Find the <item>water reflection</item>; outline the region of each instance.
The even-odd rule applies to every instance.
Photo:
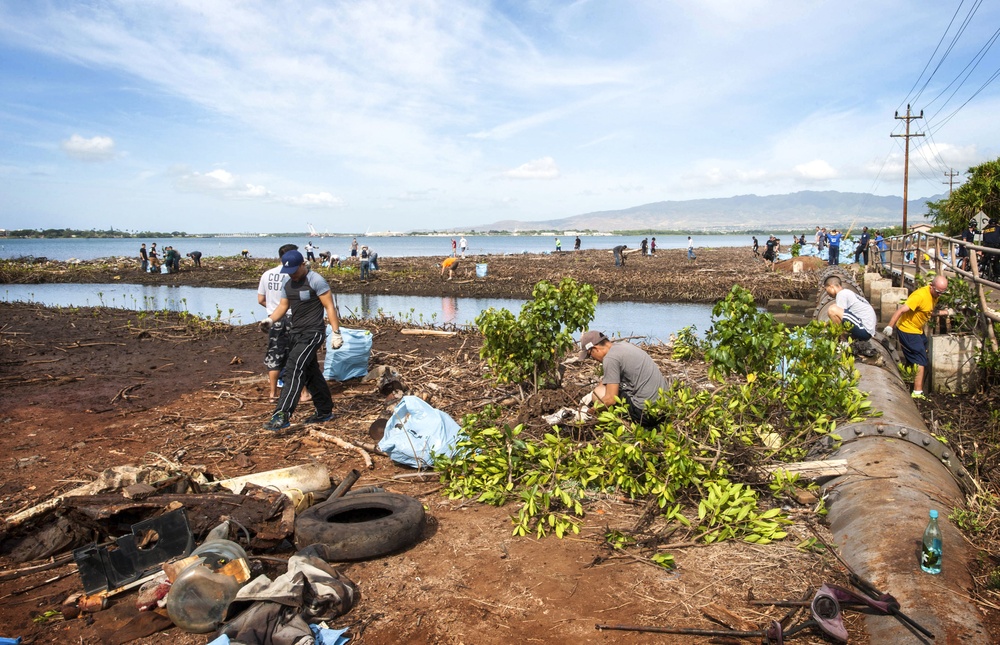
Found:
[[[458,300],[454,297],[442,297],[441,299],[442,323],[451,324],[457,324]]]
[[[172,286],[116,284],[93,285],[71,284],[45,284],[41,285],[0,285],[0,300],[7,302],[19,301],[66,307],[106,306],[140,311],[153,310],[186,311],[204,318],[238,324],[250,324],[262,318],[263,310],[257,303],[255,290]],[[362,318],[387,316],[415,324],[453,324],[457,326],[470,326],[482,311],[488,308],[506,308],[517,314],[523,305],[521,300],[505,299],[398,296],[377,294],[344,294],[336,297],[341,315]],[[654,341],[663,340],[684,327],[694,325],[702,333],[709,327],[712,305],[684,304],[653,304],[629,302],[598,303],[592,328],[601,330],[610,336],[636,337]]]

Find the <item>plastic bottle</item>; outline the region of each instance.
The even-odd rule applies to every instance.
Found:
[[[942,535],[938,523],[938,510],[930,510],[929,514],[930,518],[929,522],[923,534],[921,557],[921,568],[924,572],[932,574],[939,574],[942,569]]]
[[[192,552],[199,560],[182,571],[174,582],[167,596],[166,606],[168,614],[175,624],[186,631],[194,633],[206,633],[214,630],[224,621],[229,605],[243,585],[243,581],[217,571],[233,560],[246,559],[246,552],[237,543],[224,539],[213,539],[206,542]]]

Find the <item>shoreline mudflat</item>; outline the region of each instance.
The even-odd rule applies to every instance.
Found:
[[[725,296],[735,283],[747,288],[761,304],[772,298],[811,298],[816,294],[816,272],[823,264],[814,258],[802,258],[803,271],[793,274],[789,260],[772,270],[746,248],[698,248],[696,260],[689,260],[685,249],[660,250],[654,255],[629,254],[624,267],[616,267],[611,252],[602,250],[541,254],[469,256],[461,262],[452,281],[441,276],[440,257],[403,257],[379,258],[379,267],[368,280],[361,281],[358,260],[341,262],[340,267],[315,267],[338,293],[372,293],[398,295],[528,299],[536,282],[544,279],[556,284],[565,277],[593,285],[602,301],[714,303]],[[114,283],[178,285],[256,289],[261,273],[278,262],[259,258],[204,257],[201,268],[194,268],[186,258],[177,274],[141,273],[137,261],[121,258],[109,258],[71,263],[55,261],[32,263],[15,260],[0,261],[0,284],[84,283],[89,284]],[[477,264],[485,266],[485,277],[477,277]]]

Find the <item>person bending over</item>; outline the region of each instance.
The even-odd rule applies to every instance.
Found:
[[[451,280],[454,276],[456,270],[460,264],[460,259],[453,256],[452,257],[448,257],[440,264],[441,268],[441,276],[443,277],[447,274],[447,279]]]
[[[603,367],[603,376],[600,383],[584,401],[588,403],[600,401],[604,406],[612,406],[619,397],[627,403],[630,419],[646,427],[653,427],[663,420],[645,410],[645,401],[655,401],[663,390],[668,389],[670,385],[650,356],[642,349],[627,342],[613,343],[600,331],[586,331],[580,337],[580,360],[588,358],[601,363]]]
[[[898,332],[899,343],[907,362],[916,366],[916,373],[914,379],[914,388],[911,394],[913,398],[924,399],[923,386],[925,369],[928,364],[927,349],[928,339],[922,330],[932,315],[950,315],[952,310],[936,311],[936,305],[939,297],[947,291],[948,282],[945,276],[934,276],[929,284],[914,291],[908,298],[895,312],[883,332],[885,336],[892,336],[894,327]]]
[[[829,276],[824,282],[824,288],[827,294],[836,300],[827,310],[830,320],[837,324],[850,323],[849,335],[854,342],[853,346],[856,353],[866,357],[872,357],[878,355],[870,341],[875,332],[877,319],[874,309],[865,299],[852,291],[844,289],[841,279],[837,276]]]

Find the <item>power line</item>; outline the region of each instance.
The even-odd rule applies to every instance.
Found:
[[[947,27],[941,36],[937,45],[928,60],[923,69],[904,99],[897,108],[897,112],[910,97],[933,60],[945,38],[956,18],[960,9],[964,3],[964,0],[961,0]],[[931,79],[928,76],[928,81]]]
[[[998,28],[989,40],[953,80],[933,99],[927,105],[928,107],[933,104],[957,81],[961,80],[945,101],[930,118],[931,122],[939,114],[952,99],[958,91],[966,82],[995,43],[1000,35],[1000,28]]]
[[[975,97],[1000,76],[1000,68],[998,68],[983,84],[980,88],[975,91],[966,101],[940,122],[937,126],[937,131],[946,124]]]
[[[927,87],[933,77],[947,58],[956,45],[981,5],[983,0],[978,0],[970,10],[950,42],[948,48],[941,57],[934,69],[914,98],[911,103],[916,101]]]

